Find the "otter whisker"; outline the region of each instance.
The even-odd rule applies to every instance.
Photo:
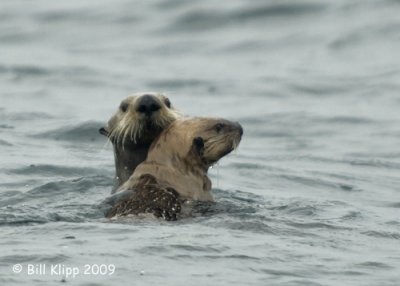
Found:
[[[117,144],[118,136],[119,136],[117,128],[115,128],[111,130],[110,133],[110,139],[114,139],[114,140]]]
[[[141,135],[143,127],[141,126],[143,126],[142,122],[138,122],[134,127],[134,133],[133,131],[134,135],[133,140],[135,144],[138,142],[138,138],[139,138],[143,137]]]
[[[122,129],[123,128],[120,127],[116,128],[116,142],[119,146],[121,139],[122,133]]]
[[[118,141],[120,143],[122,143],[124,149],[124,147],[126,138],[126,134],[129,127],[129,123],[128,125],[126,122],[122,122],[124,123],[122,126],[122,127],[119,132]],[[125,117],[124,120],[124,121],[128,121]],[[121,138],[122,140],[122,141],[120,140]]]
[[[110,145],[110,140],[107,140],[104,144],[101,150],[102,151],[109,147]]]
[[[126,138],[129,134],[129,132],[128,127],[127,130],[126,128],[123,136],[122,142],[123,146],[122,144],[123,150],[125,147]]]
[[[232,148],[231,146],[232,150],[235,150],[237,148],[238,144],[237,139],[234,139],[232,142]]]
[[[133,140],[136,144],[136,141],[134,136],[136,133],[136,125],[134,124],[127,124],[126,123],[127,127],[125,131],[124,140],[123,138],[123,143],[125,146],[126,140],[129,137],[132,142]]]
[[[131,139],[135,144],[138,142],[138,135],[139,131],[141,128],[141,124],[139,123],[136,124],[131,127],[132,136]]]
[[[134,127],[133,124],[130,128],[130,138],[132,142],[133,140],[133,135]]]
[[[115,142],[118,144],[119,144],[121,135],[121,128],[120,126],[116,126],[114,130],[113,129],[112,134],[115,138]]]

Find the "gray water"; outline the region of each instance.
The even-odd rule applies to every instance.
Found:
[[[61,1],[41,0],[31,1],[1,0],[0,8],[0,285],[56,285],[62,282],[75,285],[400,285],[400,2],[393,0],[373,0],[203,1],[166,0],[144,1]],[[244,126],[244,137],[237,151],[223,159],[210,171],[216,204],[179,221],[167,222],[148,217],[105,220],[100,204],[111,192],[114,170],[112,148],[97,131],[115,111],[123,98],[133,92],[146,90],[166,92],[177,109],[188,115],[219,116],[238,121]],[[75,277],[49,269],[53,265],[80,271]],[[47,266],[47,273],[28,273],[28,267]],[[96,274],[96,265],[106,265],[104,275]],[[85,264],[92,268],[85,276]]]

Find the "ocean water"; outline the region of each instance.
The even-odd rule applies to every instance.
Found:
[[[124,0],[36,1],[1,0],[0,9],[0,285],[121,285],[400,285],[400,0],[320,0],[191,1],[177,0],[131,1]],[[114,172],[112,148],[98,131],[118,107],[120,101],[130,93],[145,90],[165,92],[177,109],[188,115],[219,116],[238,121],[244,126],[244,136],[237,151],[223,159],[210,172],[216,204],[174,223],[146,216],[109,220],[104,218],[100,203],[110,194]]]

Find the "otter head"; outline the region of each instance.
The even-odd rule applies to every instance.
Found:
[[[117,112],[111,118],[108,122],[107,126],[100,129],[100,133],[108,137],[113,144],[114,152],[116,174],[113,192],[130,177],[138,165],[146,159],[149,148],[151,144],[168,125],[180,116],[178,112],[173,108],[168,98],[161,94],[155,93],[133,94],[122,101]]]
[[[220,159],[235,149],[236,149],[240,142],[243,130],[240,124],[236,122],[232,122],[224,119],[208,119],[204,118],[200,120],[193,129],[193,133],[191,141],[190,157],[199,162],[203,167],[206,170],[214,164]]]
[[[223,157],[228,154],[237,147],[240,142],[243,130],[239,123],[219,118],[202,118],[198,118],[180,119],[171,124],[152,145],[149,152],[148,161],[162,162],[171,161],[171,165],[179,164],[195,168],[199,167],[205,171]]]
[[[109,138],[114,145],[119,145],[123,147],[127,147],[145,144],[150,145],[152,142],[161,132],[165,128],[172,122],[179,117],[179,113],[173,108],[170,101],[165,95],[157,93],[142,93],[130,96],[122,101],[117,112],[111,118],[108,122],[107,126],[100,129],[99,132]]]

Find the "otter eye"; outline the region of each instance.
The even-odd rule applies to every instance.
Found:
[[[124,102],[122,102],[120,106],[120,109],[122,112],[126,112],[128,108],[128,103]]]
[[[197,137],[193,139],[193,143],[195,146],[197,151],[200,152],[204,147],[204,142],[203,138],[199,137]]]
[[[164,102],[167,107],[170,108],[171,108],[171,103],[169,99],[167,98],[165,98]]]
[[[219,123],[215,125],[215,130],[219,133],[221,130],[222,132],[222,129],[226,126],[222,123]]]

